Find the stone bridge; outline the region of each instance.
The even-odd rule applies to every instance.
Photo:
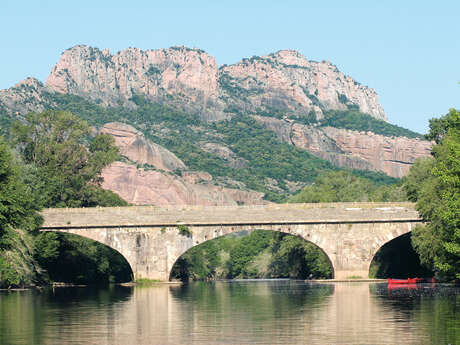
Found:
[[[411,203],[320,203],[316,204],[283,204],[252,206],[209,206],[171,207],[163,208],[152,206],[64,209],[48,209],[43,211],[44,221],[41,231],[57,231],[76,234],[102,243],[116,250],[124,256],[132,269],[135,279],[144,278],[167,281],[174,264],[179,257],[192,247],[209,240],[232,233],[243,231],[262,230],[279,231],[300,237],[318,246],[326,255],[330,261],[335,279],[343,279],[351,276],[368,277],[370,263],[378,250],[386,243],[397,237],[409,232],[422,221]],[[190,234],[180,234],[184,226],[189,230]]]

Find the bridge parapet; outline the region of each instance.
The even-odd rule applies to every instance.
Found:
[[[317,204],[284,204],[253,206],[201,206],[160,208],[153,206],[77,208],[73,209],[47,209],[43,211],[45,221],[41,229],[64,229],[84,227],[139,227],[148,226],[152,227],[173,226],[178,224],[193,225],[270,224],[318,224],[341,223],[384,222],[417,222],[422,221],[412,203],[321,203]]]

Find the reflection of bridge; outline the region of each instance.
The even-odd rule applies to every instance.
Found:
[[[368,277],[369,266],[374,256],[380,247],[391,240],[412,230],[421,220],[411,203],[337,203],[323,204],[290,204],[255,206],[238,206],[176,207],[162,208],[151,206],[115,207],[111,208],[48,209],[43,212],[45,221],[41,231],[56,231],[72,233],[98,241],[120,252],[131,266],[136,279],[141,278],[168,280],[170,271],[178,258],[189,249],[203,242],[231,233],[254,229],[279,231],[298,236],[318,246],[328,257],[332,265],[335,278],[339,279],[353,276]],[[180,225],[186,226],[190,231],[189,235],[179,232]]]

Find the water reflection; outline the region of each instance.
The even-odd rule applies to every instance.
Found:
[[[44,291],[0,292],[0,344],[163,344],[378,344],[456,344],[460,327],[456,313],[459,307],[458,289],[448,288],[425,289],[415,292],[411,290],[389,291],[385,284],[353,283],[325,284],[311,284],[294,281],[238,281],[232,282],[198,283],[181,286],[164,285],[146,288],[112,287],[108,289],[66,288]]]

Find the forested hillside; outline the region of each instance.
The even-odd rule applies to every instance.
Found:
[[[137,105],[137,109],[115,108],[105,108],[91,103],[79,96],[52,94],[53,99],[59,109],[67,110],[86,120],[89,124],[99,127],[109,121],[118,121],[130,124],[142,131],[148,138],[173,152],[187,165],[189,169],[208,172],[216,179],[221,177],[225,184],[235,188],[235,181],[242,182],[246,188],[266,193],[266,200],[279,202],[303,186],[312,182],[322,172],[339,170],[330,163],[294,146],[280,142],[275,134],[250,117],[242,114],[220,122],[204,122],[196,115],[186,114],[162,105],[148,102],[139,96],[132,99]],[[218,145],[229,149],[246,164],[237,168],[230,166],[228,159],[212,153],[205,149],[207,143]],[[398,181],[381,173],[350,170],[352,174],[365,177],[377,183],[391,184]],[[241,184],[236,184],[239,189]]]

